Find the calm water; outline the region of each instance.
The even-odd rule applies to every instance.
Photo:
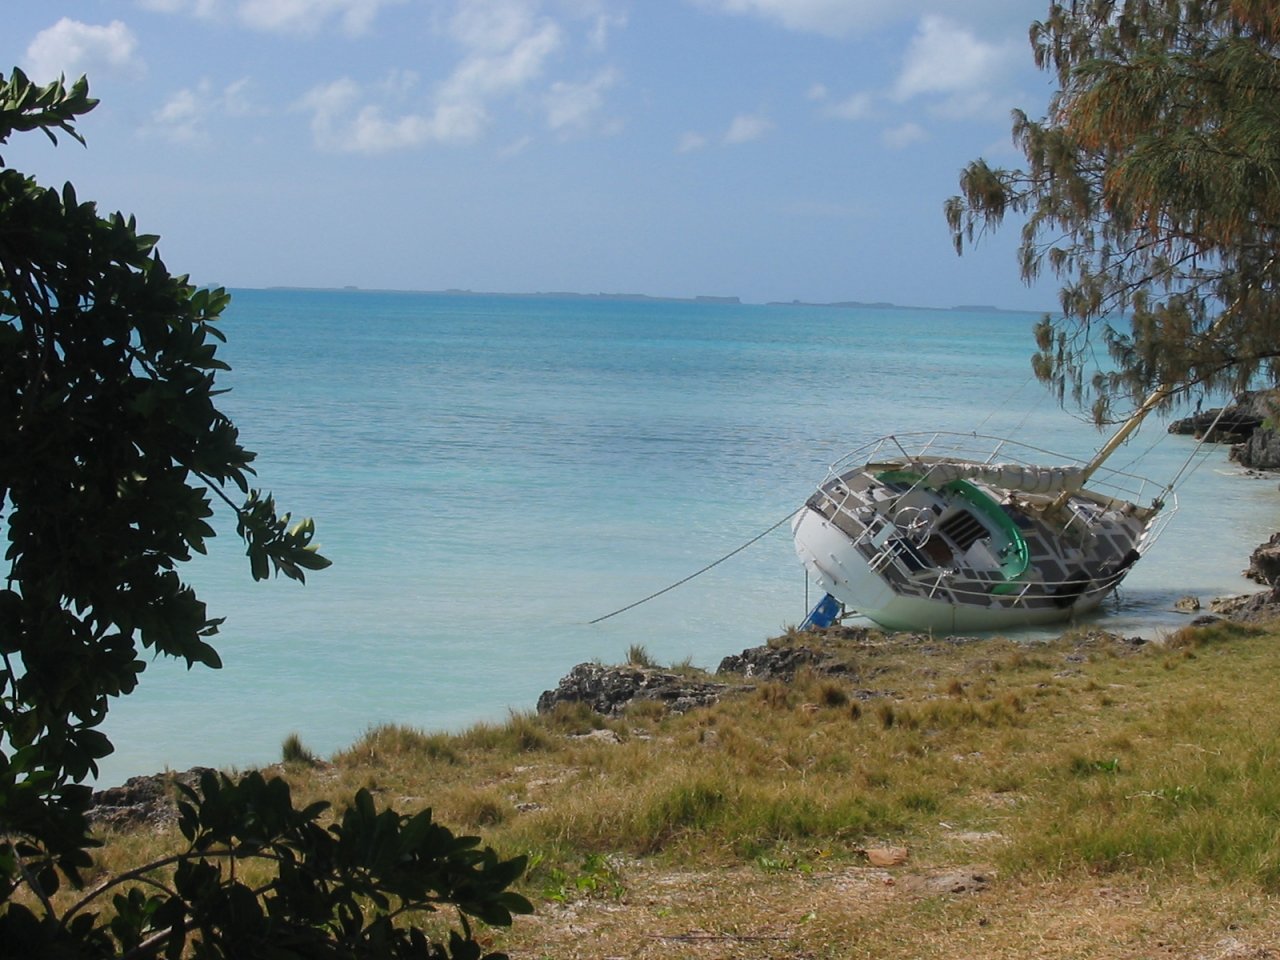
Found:
[[[225,625],[217,643],[226,667],[213,671],[152,662],[137,693],[114,706],[106,728],[119,748],[103,765],[102,782],[196,763],[244,767],[273,761],[290,731],[321,755],[343,748],[376,722],[449,730],[532,707],[538,695],[583,659],[617,662],[630,644],[642,644],[661,662],[685,659],[707,667],[804,619],[807,591],[785,527],[685,586],[601,624],[588,621],[646,596],[729,552],[786,516],[804,500],[831,461],[874,435],[924,429],[981,430],[1086,457],[1099,443],[1097,432],[1054,404],[1029,378],[1030,315],[338,292],[239,291],[225,318],[228,393],[223,405],[259,458],[259,480],[289,510],[316,518],[323,551],[335,564],[302,587],[287,581],[253,584],[235,538],[223,537],[185,573]],[[1183,507],[1154,551],[1137,566],[1104,618],[1111,629],[1150,634],[1181,621],[1168,608],[1185,592],[1207,597],[1251,588],[1238,574],[1253,546],[1280,525],[1274,482],[1239,477],[1216,449],[1179,489]],[[1112,460],[1165,482],[1174,475],[1194,445],[1151,423]]]

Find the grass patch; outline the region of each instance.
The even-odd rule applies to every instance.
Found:
[[[461,755],[455,743],[455,738],[446,734],[429,734],[411,727],[389,724],[371,728],[349,748],[333,757],[336,764],[346,766],[391,767],[412,766],[423,761],[438,761],[448,764],[458,764]]]
[[[290,765],[315,766],[319,759],[305,746],[297,733],[293,732],[288,735],[282,743],[281,756],[283,764]]]
[[[658,663],[651,655],[645,646],[638,644],[634,644],[629,646],[626,652],[626,664],[628,665],[651,669],[657,667]]]

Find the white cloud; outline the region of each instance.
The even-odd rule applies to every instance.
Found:
[[[156,113],[153,118],[158,125],[168,131],[174,140],[191,140],[196,138],[199,124],[203,116],[203,108],[199,97],[195,90],[185,89],[173,95]]]
[[[184,14],[188,13],[199,18],[209,19],[218,15],[221,11],[223,4],[223,0],[135,0],[138,6],[148,11],[170,14]]]
[[[315,144],[327,151],[375,154],[418,146],[429,142],[460,143],[475,140],[483,131],[487,120],[481,103],[441,101],[431,110],[419,112],[408,110],[393,111],[383,104],[364,102],[373,96],[386,94],[386,89],[366,89],[348,77],[312,89],[298,102],[298,107],[311,113],[311,127]]]
[[[626,27],[628,20],[624,15],[608,13],[597,13],[588,35],[588,49],[597,52],[602,52],[607,48],[609,36],[616,30]]]
[[[404,2],[404,0],[240,0],[237,11],[240,21],[251,28],[264,31],[290,33],[298,32],[305,33],[315,32],[331,19],[340,20],[344,31],[351,35],[359,35],[367,32],[383,7]]]
[[[617,129],[617,122],[599,123],[608,91],[618,82],[618,71],[604,66],[583,82],[549,78],[553,68],[570,50],[573,36],[563,23],[544,12],[542,0],[455,0],[449,17],[441,22],[443,35],[456,46],[458,57],[451,70],[413,104],[409,96],[417,85],[417,74],[398,73],[379,89],[347,79],[314,88],[298,105],[312,114],[312,128],[317,144],[325,149],[374,153],[431,143],[463,143],[476,140],[492,125],[496,108],[503,102],[544,115],[549,129],[562,134],[592,130],[607,133]],[[568,10],[597,24],[585,39],[578,35],[579,44],[593,44],[602,7],[592,0],[569,0]]]
[[[461,143],[473,141],[482,134],[488,122],[488,117],[482,105],[474,103],[460,102],[458,103],[441,103],[436,106],[429,123],[419,128],[422,134],[421,142],[428,140],[433,140],[444,143]]]
[[[761,139],[774,129],[774,123],[767,118],[757,114],[740,114],[735,117],[719,140],[721,144],[729,146],[742,144]],[[676,147],[677,153],[689,153],[699,151],[708,147],[712,141],[704,134],[697,131],[689,131],[682,135]]]
[[[920,96],[934,98],[936,111],[946,116],[958,118],[969,117],[996,110],[1002,113],[1007,109],[1006,103],[995,95],[1004,88],[1003,81],[1025,56],[1022,46],[1011,42],[993,43],[980,39],[970,30],[940,16],[932,15],[922,18],[906,52],[902,70],[893,87],[893,97],[900,102]]]
[[[411,114],[388,119],[381,107],[370,105],[361,109],[348,129],[345,149],[351,152],[373,154],[418,145],[429,139],[443,139],[441,132],[442,127],[434,123],[432,118]]]
[[[749,115],[743,114],[735,117],[724,137],[724,143],[729,144],[740,144],[760,139],[773,129],[773,123],[766,118],[756,115]]]
[[[178,143],[204,142],[209,139],[207,127],[211,119],[219,116],[240,117],[260,114],[265,111],[255,105],[248,94],[250,79],[242,78],[217,91],[209,79],[203,79],[193,88],[185,88],[174,93],[152,117],[152,124],[144,133],[153,133]]]
[[[602,110],[605,100],[605,93],[616,83],[618,76],[615,70],[605,69],[585,83],[575,84],[559,81],[552,84],[546,97],[547,117],[548,126],[553,130],[561,132],[584,131],[590,128],[595,117]]]
[[[553,21],[529,25],[528,31],[514,37],[500,48],[495,47],[493,36],[482,37],[470,54],[463,59],[443,86],[440,96],[443,102],[480,104],[492,97],[519,90],[541,76],[549,57],[561,48],[563,41],[562,31]]]
[[[96,74],[104,72],[138,76],[143,70],[143,63],[137,56],[137,38],[122,21],[113,21],[105,26],[91,25],[64,17],[53,26],[38,33],[27,48],[25,62],[26,72],[37,82],[52,80],[63,74],[72,79],[86,73]]]
[[[508,159],[518,156],[526,151],[533,143],[533,138],[526,135],[515,140],[498,151],[498,156],[503,159]]]
[[[745,14],[776,22],[791,30],[815,33],[833,37],[844,37],[876,27],[895,19],[902,19],[913,14],[920,6],[915,0],[694,0],[702,7],[732,14]]]
[[[251,81],[246,77],[232,83],[223,89],[221,100],[221,105],[225,113],[230,116],[239,117],[261,114],[265,111],[252,102],[247,94]]]
[[[386,94],[393,97],[401,98],[409,96],[420,84],[421,77],[416,71],[404,69],[392,69],[378,86]]]
[[[1012,98],[1009,81],[1023,59],[1022,45],[1011,40],[993,42],[980,38],[974,31],[935,14],[922,17],[904,52],[900,72],[881,90],[856,92],[840,100],[833,100],[827,86],[817,83],[808,91],[808,98],[820,104],[820,115],[855,122],[873,117],[886,105],[920,100],[929,113],[949,119],[970,119],[976,117],[1005,118]],[[905,146],[920,139],[925,132],[915,124],[904,124],[885,134],[884,141],[891,146]]]
[[[155,12],[190,15],[203,19],[235,19],[248,28],[259,31],[292,34],[312,34],[322,29],[331,21],[338,21],[345,33],[355,36],[368,32],[382,8],[407,2],[407,0],[135,0],[142,8]]]
[[[318,147],[337,152],[357,152],[361,154],[378,154],[398,147],[411,146],[427,141],[431,134],[429,120],[422,116],[408,114],[389,120],[382,107],[371,105],[359,106],[366,93],[352,78],[344,77],[311,89],[300,101],[301,109],[311,110],[311,132]]]
[[[865,119],[871,116],[874,111],[874,98],[872,94],[860,91],[840,101],[828,104],[822,111],[824,115],[834,118],[853,121]]]
[[[497,54],[513,48],[537,29],[537,4],[531,0],[460,0],[448,27],[449,34],[464,48],[476,55]]]
[[[690,131],[683,134],[677,146],[677,152],[682,153],[687,153],[701,150],[708,146],[708,138],[699,132]]]
[[[932,14],[955,17],[961,15],[967,24],[1008,24],[1010,14],[1025,5],[1016,0],[966,0],[963,5],[954,0],[686,0],[704,9],[731,15],[750,16],[798,32],[811,33],[841,39],[881,29],[891,24],[908,22]],[[1034,11],[1018,16],[1020,28],[1028,24],[1035,15]],[[1021,47],[1025,50],[1025,30]]]
[[[924,129],[911,121],[885,131],[882,136],[883,142],[892,149],[899,150],[904,149],[916,143],[923,142],[929,139],[928,135]]]
[[[311,89],[299,102],[297,107],[312,112],[311,124],[313,135],[318,145],[330,149],[340,149],[343,142],[338,130],[344,124],[344,116],[358,105],[363,92],[354,80],[345,77]]]

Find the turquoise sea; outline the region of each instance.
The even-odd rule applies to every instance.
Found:
[[[223,405],[258,458],[259,480],[295,516],[313,515],[330,569],[311,576],[305,588],[284,580],[254,584],[234,536],[222,536],[184,572],[225,626],[216,642],[226,666],[218,671],[153,661],[135,694],[113,706],[106,727],[118,750],[102,764],[101,782],[197,764],[242,768],[273,762],[290,732],[324,756],[349,745],[373,723],[395,722],[427,729],[455,729],[533,707],[538,694],[583,660],[620,661],[630,644],[642,644],[661,662],[684,660],[707,667],[802,620],[816,596],[806,586],[785,526],[703,575],[650,602],[593,626],[592,620],[671,584],[742,545],[799,507],[830,463],[859,443],[884,433],[939,429],[1005,434],[1069,454],[1087,456],[1100,442],[1096,430],[1056,404],[1030,377],[1031,315],[999,312],[746,305],[542,296],[521,297],[340,291],[242,290],[227,311]],[[1252,547],[1280,526],[1276,481],[1241,476],[1220,449],[1210,449],[1179,491],[1182,509],[1100,618],[1109,629],[1150,635],[1185,622],[1169,608],[1180,595],[1213,596],[1252,588],[1239,574]],[[1163,482],[1175,475],[1195,445],[1153,420],[1112,460]]]

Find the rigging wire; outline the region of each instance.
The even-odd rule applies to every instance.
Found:
[[[1129,472],[1137,468],[1138,464],[1151,454],[1164,439],[1162,435],[1157,434],[1149,446],[1143,451],[1137,454],[1127,463],[1118,469],[1121,473]],[[1137,439],[1137,432],[1133,439]]]
[[[1165,488],[1166,492],[1173,491],[1190,465],[1194,457],[1199,453],[1200,449],[1216,429],[1227,408],[1225,406],[1219,409],[1209,428],[1200,435],[1195,446],[1178,472]],[[1194,473],[1208,458],[1207,453],[1192,469],[1188,477]]]
[[[1014,401],[1035,378],[1034,372],[1020,385],[1010,392],[1004,404],[992,407],[987,414],[974,428],[975,433],[981,431],[997,412],[1005,410],[1012,406]],[[1040,399],[1032,403],[1024,405],[1024,413],[1022,418],[1016,426],[1013,432],[1021,429],[1034,411],[1044,402],[1048,395],[1048,391],[1042,391]]]
[[[734,556],[760,540],[790,520],[800,509],[792,511],[768,528],[728,553],[691,574],[644,598],[588,622],[589,625],[593,625],[635,608],[672,590],[690,581]]]

